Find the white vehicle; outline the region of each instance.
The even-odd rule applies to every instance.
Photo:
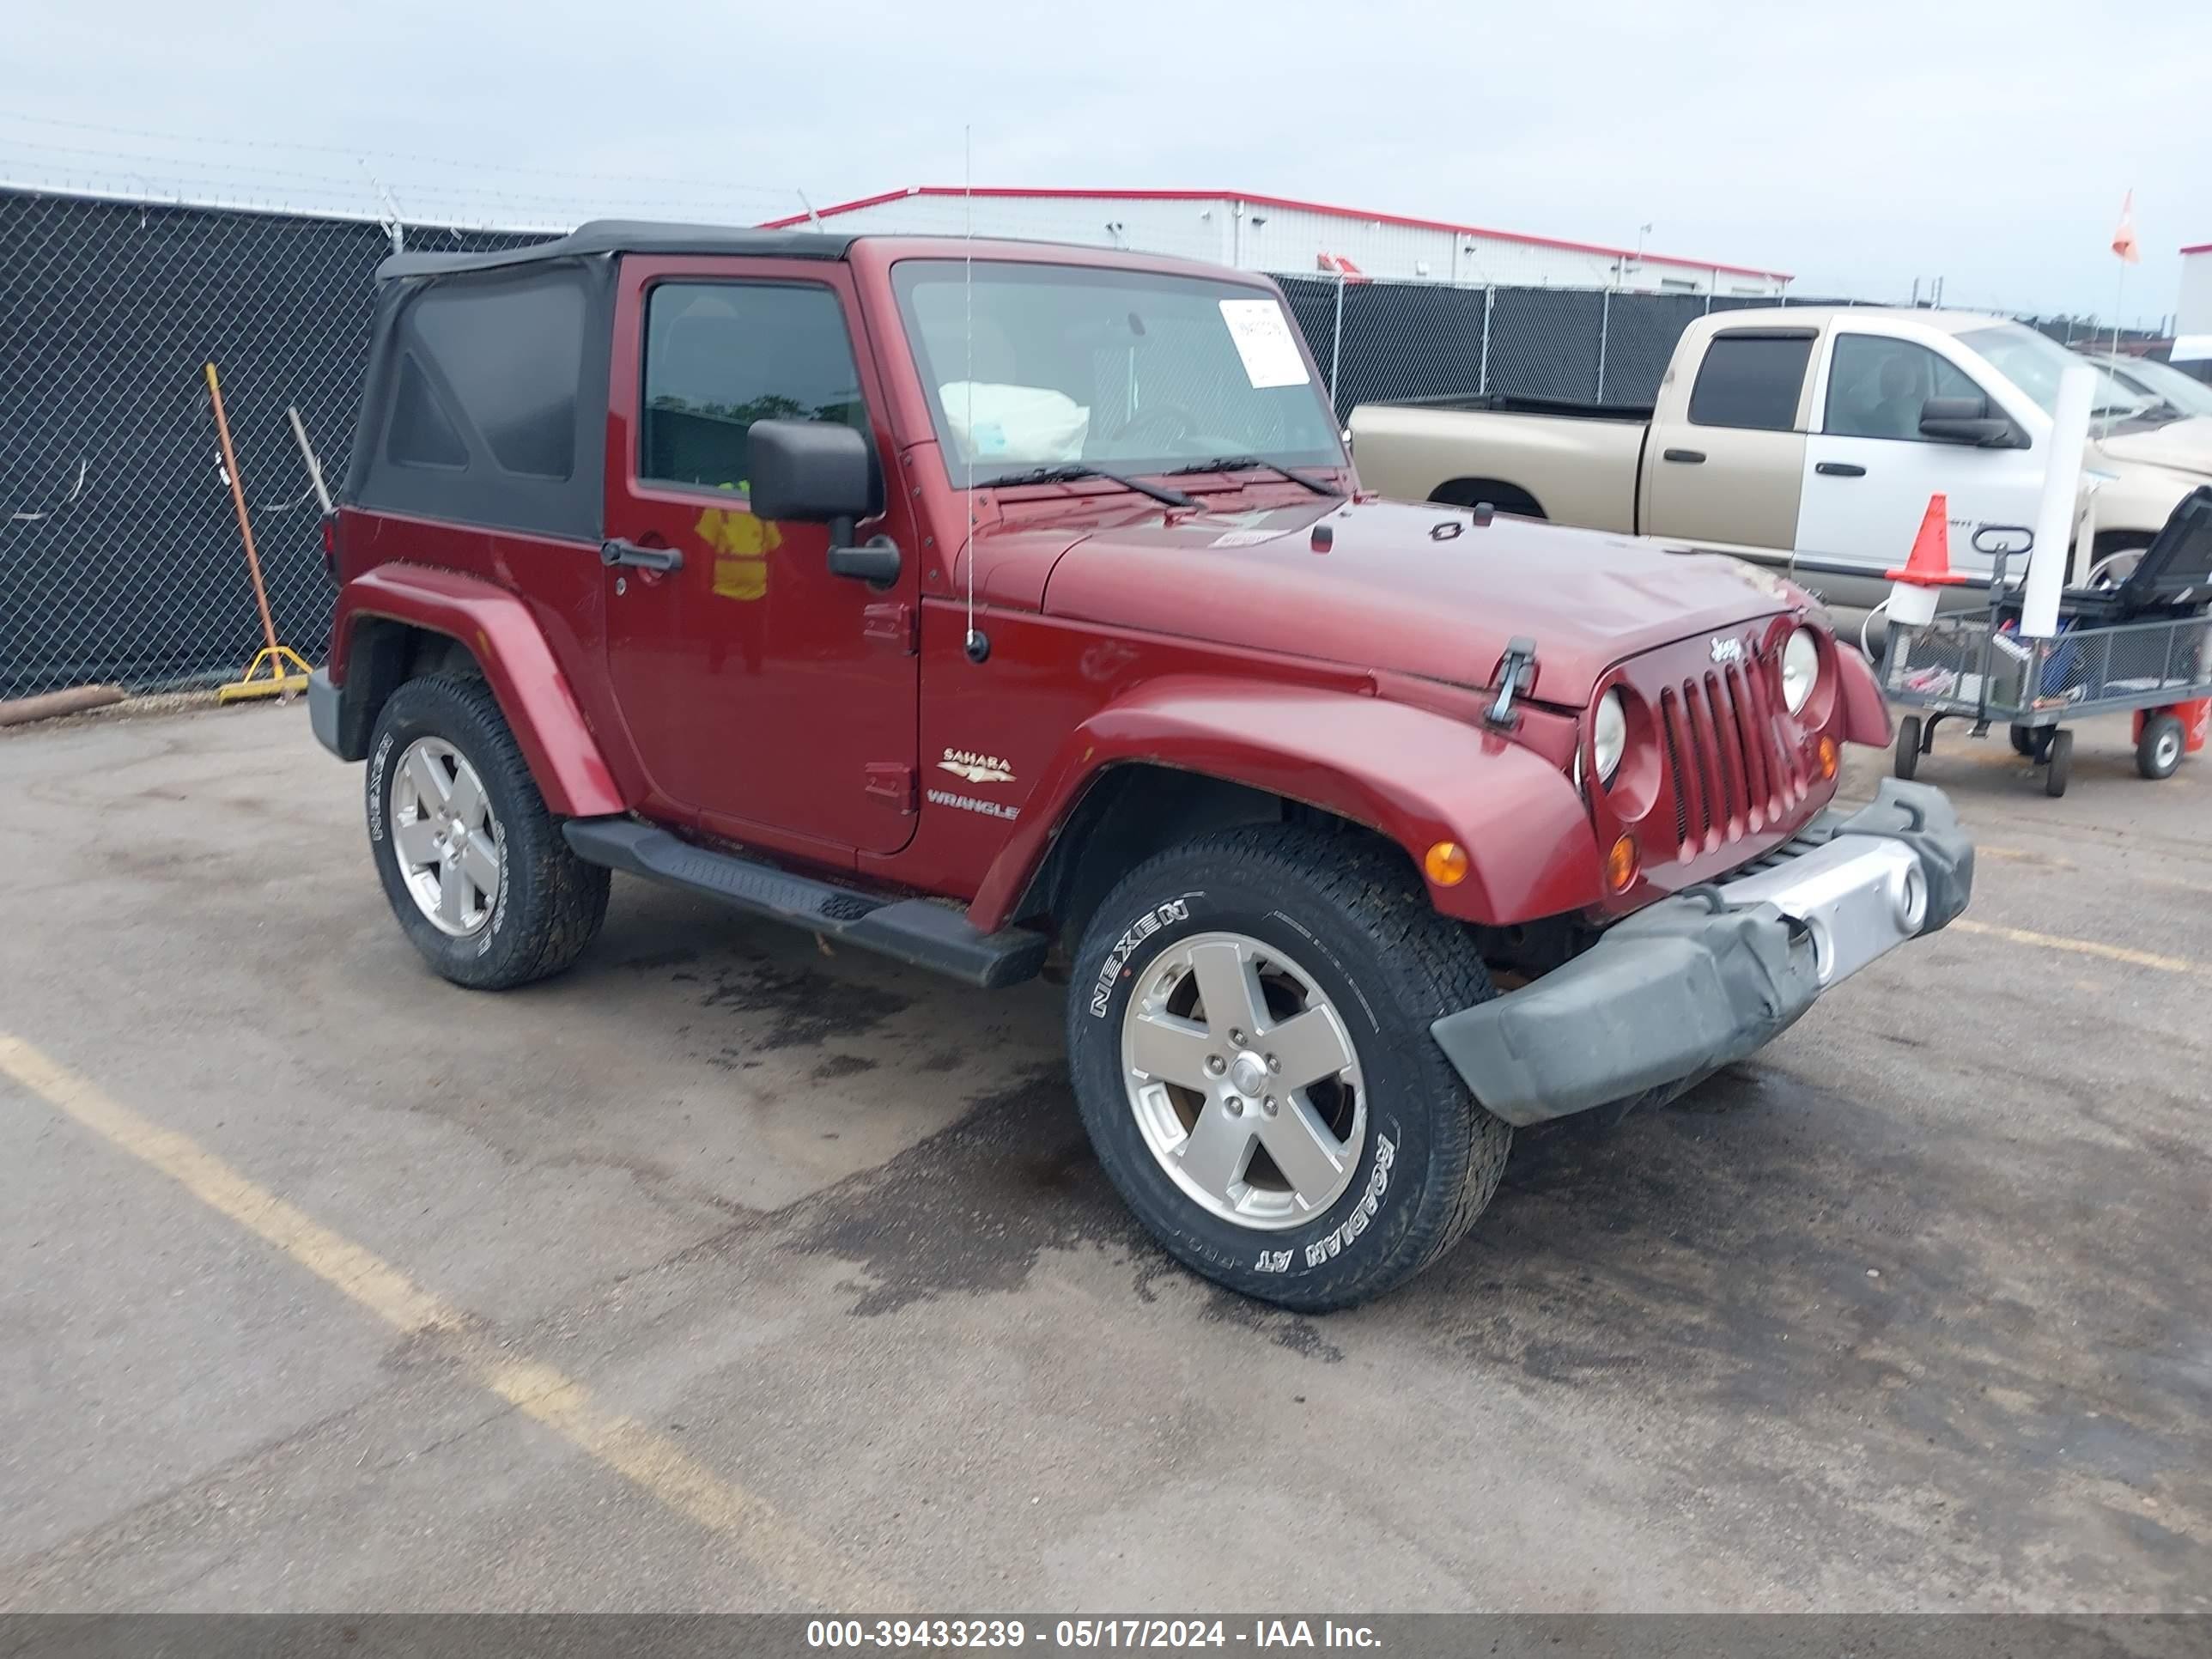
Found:
[[[1887,596],[1886,571],[1904,562],[1932,494],[1947,496],[1954,566],[1986,574],[1992,559],[1973,547],[1977,532],[2034,522],[2061,374],[2081,359],[2038,331],[2004,319],[1955,312],[1843,307],[1731,310],[1699,318],[1682,335],[1652,408],[1596,407],[1494,398],[1361,405],[1350,420],[1362,479],[1389,496],[1476,504],[1596,528],[1687,542],[1788,571],[1836,604],[1869,608]],[[2084,523],[2096,561],[2147,544],[2186,493],[2212,478],[2212,418],[2189,417],[2118,385],[2103,379],[2085,465]],[[2017,533],[1986,544],[2018,549],[2027,538]]]
[[[2127,389],[2138,394],[2148,405],[2162,404],[2180,416],[2212,416],[2212,384],[2197,379],[2167,362],[2110,352],[2083,352]]]

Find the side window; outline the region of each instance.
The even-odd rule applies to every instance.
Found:
[[[432,287],[416,301],[411,314],[413,325],[460,404],[462,416],[481,434],[498,466],[507,472],[553,480],[568,479],[574,465],[577,391],[586,307],[584,291],[567,272],[557,270],[491,288]]]
[[[1688,402],[1689,422],[1704,426],[1784,431],[1794,428],[1799,397],[1814,341],[1811,334],[1782,334],[1768,331],[1741,331],[1716,335],[1709,343]]]
[[[838,297],[827,288],[800,284],[669,282],[655,285],[647,296],[639,467],[641,478],[741,491],[748,487],[748,430],[752,422],[768,417],[829,422],[867,429],[855,362]]]
[[[1982,389],[1964,372],[1926,347],[1909,341],[1844,331],[1835,337],[1825,410],[1824,431],[1833,435],[1918,441],[1921,405],[1929,398],[1981,398]]]

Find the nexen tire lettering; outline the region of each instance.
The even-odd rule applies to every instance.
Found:
[[[1106,957],[1096,981],[1089,1006],[1092,1017],[1105,1018],[1115,987],[1128,959],[1139,945],[1164,927],[1188,920],[1188,905],[1184,900],[1172,900],[1141,915],[1129,926]]]
[[[1395,1160],[1395,1148],[1389,1139],[1378,1134],[1375,1166],[1358,1204],[1338,1227],[1304,1250],[1307,1267],[1316,1267],[1338,1255],[1368,1230],[1388,1187],[1390,1170]]]
[[[384,779],[386,769],[393,744],[393,737],[388,732],[374,754],[369,763],[367,795],[368,800],[368,833],[373,844],[384,840],[383,811]]]
[[[488,953],[495,942],[506,911],[511,876],[511,860],[507,856],[507,844],[503,827],[495,817],[493,822],[495,842],[500,855],[500,870],[497,892],[494,895],[490,913],[477,945],[476,953],[479,957]]]

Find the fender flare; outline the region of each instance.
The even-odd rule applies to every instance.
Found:
[[[1844,741],[1877,747],[1886,747],[1892,741],[1893,727],[1889,709],[1872,669],[1857,652],[1838,638],[1831,647],[1838,665],[1838,720]]]
[[[1133,762],[1188,771],[1303,802],[1372,829],[1405,849],[1419,871],[1426,848],[1441,840],[1457,841],[1471,861],[1468,878],[1451,888],[1426,884],[1438,911],[1472,922],[1505,926],[1591,907],[1602,901],[1599,860],[1588,811],[1569,778],[1536,754],[1486,729],[1371,693],[1174,675],[1147,682],[1088,716],[1065,739],[1023,807],[1016,831],[983,878],[969,915],[986,933],[1003,925],[1088,788],[1110,768]]]
[[[534,617],[519,596],[490,582],[454,571],[394,562],[377,567],[349,581],[341,592],[333,625],[330,675],[340,693],[339,729],[347,758],[364,757],[372,714],[357,677],[348,672],[356,626],[368,617],[394,621],[453,639],[467,649],[479,665],[550,812],[565,817],[592,817],[625,812],[625,799]]]

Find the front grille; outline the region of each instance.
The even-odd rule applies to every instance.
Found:
[[[1661,690],[1659,715],[1680,855],[1686,860],[1760,831],[1805,799],[1808,786],[1798,759],[1782,732],[1778,660],[1769,653],[1684,678]]]

